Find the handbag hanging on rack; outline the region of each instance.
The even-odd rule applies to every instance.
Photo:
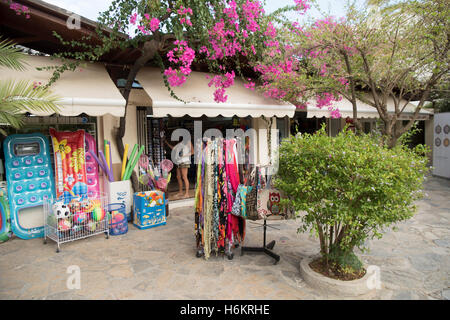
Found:
[[[245,218],[252,220],[258,220],[259,218],[257,210],[257,203],[258,181],[258,171],[256,167],[254,167],[250,175],[249,181],[249,185],[252,187],[250,191],[247,195],[246,204],[247,217]]]
[[[259,189],[257,193],[257,209],[258,215],[260,219],[265,219],[271,216],[278,216],[282,218],[287,218],[287,210],[280,205],[280,200],[284,197],[282,192],[274,188],[272,184],[272,176],[267,174],[268,169],[266,166],[264,176],[261,174],[260,179],[262,185],[265,181],[265,186]]]

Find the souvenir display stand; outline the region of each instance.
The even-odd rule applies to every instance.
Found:
[[[272,186],[272,174],[270,174],[272,168],[269,166],[257,166],[254,171],[254,176],[252,176],[250,184],[254,186],[256,190],[256,201],[254,202],[247,201],[247,205],[248,219],[256,220],[263,219],[264,221],[262,225],[263,231],[263,247],[253,247],[241,246],[241,256],[246,252],[263,253],[275,259],[274,264],[277,264],[280,260],[280,256],[276,254],[272,251],[276,243],[274,240],[266,244],[267,232],[267,228],[279,229],[272,225],[267,225],[267,220],[277,220],[289,218],[288,210],[282,209],[279,204],[283,194]]]

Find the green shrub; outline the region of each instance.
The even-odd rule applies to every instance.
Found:
[[[279,170],[275,183],[276,187],[285,192],[289,199],[284,202],[295,210],[307,212],[301,218],[302,222],[299,232],[312,231],[319,237],[321,257],[344,268],[359,269],[362,265],[353,253],[355,247],[364,250],[366,239],[381,238],[386,228],[398,222],[411,218],[416,210],[414,202],[421,197],[421,188],[427,172],[427,148],[421,145],[411,150],[403,144],[390,149],[379,143],[379,139],[370,135],[357,135],[345,129],[335,137],[329,137],[323,128],[316,133],[299,135],[283,140],[279,152]]]

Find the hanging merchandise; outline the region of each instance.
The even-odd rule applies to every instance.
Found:
[[[198,140],[198,151],[202,158],[197,168],[197,183],[195,195],[195,222],[197,249],[197,257],[204,255],[207,260],[213,252],[225,252],[229,259],[233,258],[233,248],[245,239],[245,220],[242,216],[242,199],[246,197],[247,186],[240,186],[238,159],[238,154],[236,146],[236,139],[226,140],[222,139],[208,140],[204,143]],[[240,213],[236,215],[232,214],[235,202]]]
[[[259,167],[258,170],[259,183],[260,187],[257,192],[257,211],[260,219],[265,219],[271,216],[278,216],[282,218],[288,218],[288,210],[280,205],[280,202],[283,196],[284,197],[283,193],[279,190],[275,189],[272,183],[272,175],[268,173],[270,172],[270,167]]]
[[[16,134],[8,136],[3,143],[3,148],[5,156],[5,164],[8,187],[8,197],[10,208],[11,229],[15,235],[22,239],[29,239],[43,237],[44,233],[44,227],[42,223],[42,206],[44,200],[54,197],[55,193],[54,181],[50,158],[49,143],[47,138],[41,134]]]
[[[55,175],[56,187],[56,195],[59,200],[59,198],[70,199],[71,197],[82,196],[87,196],[88,187],[87,184],[85,154],[85,134],[84,130],[79,130],[75,132],[59,132],[52,128],[49,129],[52,138],[54,150]]]
[[[255,167],[251,171],[249,179],[249,184],[251,187],[251,189],[247,195],[246,204],[247,219],[252,220],[257,220],[258,218],[257,205],[257,196],[258,188],[256,174],[257,171]]]

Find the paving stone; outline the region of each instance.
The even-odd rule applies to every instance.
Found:
[[[435,242],[434,243],[439,246],[442,247],[450,248],[450,240],[448,239],[437,239],[433,241]]]
[[[443,299],[448,300],[450,300],[450,289],[446,289],[442,291],[442,295]]]
[[[0,299],[321,299],[341,299],[317,291],[307,285],[300,276],[298,268],[301,259],[316,255],[319,250],[318,240],[309,234],[296,233],[301,220],[277,221],[279,230],[268,229],[268,240],[278,240],[273,251],[281,256],[281,261],[273,266],[273,259],[265,255],[248,253],[241,257],[240,248],[234,249],[234,260],[213,254],[209,260],[195,257],[196,251],[193,233],[192,208],[173,209],[166,226],[147,230],[139,230],[130,225],[128,234],[108,238],[99,236],[63,244],[61,252],[56,255],[54,243],[50,241],[45,247],[42,243],[42,239],[22,240],[15,237],[7,242],[0,245]],[[411,220],[397,224],[398,232],[387,230],[382,239],[367,241],[370,252],[356,252],[364,262],[381,268],[382,289],[377,291],[375,296],[356,297],[359,299],[448,299],[450,294],[450,223],[448,217],[450,203],[447,199],[450,192],[450,181],[432,177],[426,183],[427,198],[418,202],[418,211]],[[71,265],[78,265],[81,269],[81,290],[67,290],[67,267]],[[262,242],[262,228],[247,228],[245,246],[260,246]]]

